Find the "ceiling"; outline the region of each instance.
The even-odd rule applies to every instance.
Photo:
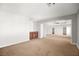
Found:
[[[51,18],[56,17],[67,15],[68,15],[76,13],[79,8],[79,4],[77,3],[56,3],[55,5],[49,6],[48,7],[47,3],[0,3],[0,11],[4,11],[10,13],[22,15],[27,17],[32,20],[36,21],[45,19],[53,17]]]

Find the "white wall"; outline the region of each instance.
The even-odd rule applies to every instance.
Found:
[[[72,16],[72,43],[76,44],[77,42],[77,15],[76,14]]]
[[[77,18],[77,46],[79,49],[79,13],[78,11]]]
[[[45,37],[49,34],[52,34],[52,26],[45,24],[43,24],[43,29],[42,27],[43,32],[42,30],[43,34],[43,37]]]
[[[69,27],[68,25],[66,30],[67,32],[67,36],[68,36],[72,37],[71,33],[72,35],[71,26],[70,24]]]
[[[32,31],[33,31],[33,22],[31,21],[27,18],[21,15],[8,13],[6,12],[0,11],[0,48],[3,47],[14,44],[25,41],[29,40],[29,32]]]
[[[44,36],[43,32],[44,32],[43,28],[44,30],[44,24],[40,24],[40,38],[43,38]]]

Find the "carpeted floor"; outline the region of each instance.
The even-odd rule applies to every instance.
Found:
[[[22,43],[16,45],[10,46],[3,48],[0,49],[0,55],[7,56],[78,56],[78,52],[79,54],[78,49],[75,45],[74,46],[71,42],[71,39],[69,37],[55,36],[48,36],[48,37],[40,39],[37,39]]]

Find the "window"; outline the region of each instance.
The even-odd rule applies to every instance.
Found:
[[[66,35],[66,27],[63,27],[63,35]]]

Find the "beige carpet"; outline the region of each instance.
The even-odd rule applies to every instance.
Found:
[[[71,39],[67,37],[57,36],[48,36],[48,37],[40,39],[37,39],[26,42],[11,46],[0,49],[0,55],[11,56],[9,55],[14,56],[77,56],[78,54],[78,50],[76,46],[71,43]]]

